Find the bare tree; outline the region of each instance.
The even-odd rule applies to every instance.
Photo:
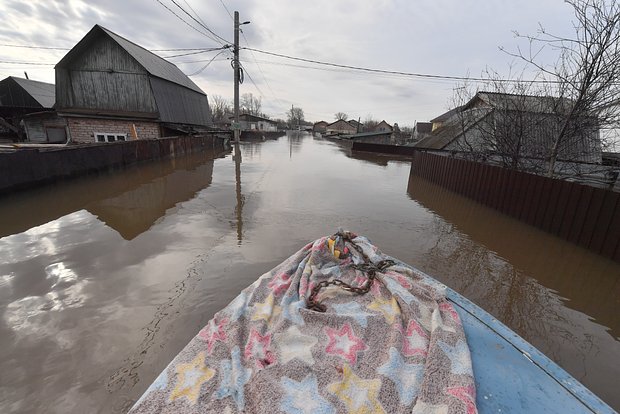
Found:
[[[254,97],[252,93],[246,93],[241,96],[240,107],[242,113],[245,113],[250,115],[261,116],[263,115],[261,111],[262,109],[262,97]]]
[[[535,36],[518,36],[529,41],[529,49],[525,51],[519,48],[516,52],[508,54],[519,58],[536,68],[549,82],[549,88],[558,99],[558,114],[562,118],[555,133],[551,138],[551,144],[546,155],[548,163],[547,174],[553,176],[558,157],[571,148],[581,148],[585,150],[595,150],[609,143],[607,137],[591,133],[595,129],[610,130],[618,128],[620,121],[620,7],[617,0],[569,0],[565,1],[573,8],[576,20],[573,22],[576,36],[569,38],[550,34],[542,26]],[[552,68],[539,61],[540,52],[546,48],[559,52],[559,59]]]
[[[375,119],[374,118],[371,114],[368,114],[365,119],[363,123],[364,125],[364,130],[368,131],[372,131],[380,122]]]
[[[436,134],[445,134],[454,139],[445,148],[466,153],[469,158],[479,161],[493,160],[506,167],[543,173],[544,167],[540,160],[544,159],[549,143],[547,137],[556,131],[559,118],[557,114],[556,99],[543,95],[534,82],[520,81],[505,83],[496,72],[487,69],[486,76],[489,80],[485,86],[483,92],[474,91],[471,85],[465,84],[455,89],[453,104],[457,110],[455,115]]]
[[[287,113],[287,116],[290,129],[291,128],[299,127],[304,121],[304,113],[302,108],[296,107],[293,106]]]
[[[222,122],[226,121],[226,115],[232,113],[232,108],[230,102],[225,98],[219,95],[212,95],[210,101],[210,106],[212,113],[213,122]]]
[[[348,117],[348,115],[346,113],[342,112],[338,112],[334,114],[336,120],[340,120],[347,121]]]

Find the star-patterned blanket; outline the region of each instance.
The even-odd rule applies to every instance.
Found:
[[[320,290],[317,298],[326,308],[325,312],[308,309],[307,304],[313,288],[322,281],[338,279],[353,286],[363,286],[369,274],[352,266],[369,260],[374,264],[391,258],[383,254],[364,237],[340,233],[310,243],[241,292],[227,307],[218,312],[161,374],[133,407],[130,413],[276,413],[476,413],[475,392],[470,354],[458,314],[447,300],[439,284],[399,261],[377,274],[368,293],[360,294],[345,291],[340,286],[330,286]]]

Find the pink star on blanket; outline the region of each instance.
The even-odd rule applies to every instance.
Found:
[[[281,292],[287,290],[291,283],[291,277],[285,273],[281,273],[275,277],[269,282],[268,287],[273,291],[274,295],[278,295]]]
[[[227,337],[224,327],[228,322],[228,318],[224,318],[216,325],[215,319],[211,319],[205,328],[204,328],[199,332],[198,336],[207,342],[207,346],[208,354],[211,354],[213,347],[217,341],[225,341]]]
[[[446,302],[439,304],[439,309],[444,312],[446,312],[450,314],[455,322],[458,323],[460,322],[460,319],[457,313],[452,305]]]
[[[475,404],[475,399],[474,395],[475,393],[475,389],[473,385],[468,386],[452,387],[446,389],[446,393],[450,394],[463,402],[466,406],[467,414],[476,414],[477,410]]]
[[[410,320],[405,334],[404,335],[404,342],[402,352],[404,356],[411,356],[416,355],[427,356],[428,341],[429,343],[428,336],[419,324],[414,320]]]
[[[254,359],[257,366],[260,369],[275,362],[275,356],[270,350],[271,334],[262,335],[254,329],[251,329],[250,335],[244,351],[245,360]]]
[[[396,279],[402,287],[408,290],[412,288],[412,285],[410,279],[396,272],[387,272],[386,274]]]
[[[378,297],[381,295],[380,290],[380,282],[376,279],[372,282],[370,291],[371,293],[374,297]],[[361,287],[365,285],[366,281],[368,280],[367,276],[358,275],[354,280],[353,285]]]
[[[339,330],[328,327],[325,328],[325,332],[329,338],[329,342],[325,349],[328,354],[336,355],[350,362],[352,365],[356,363],[358,352],[364,351],[368,348],[361,339],[355,335],[350,325],[347,323]]]

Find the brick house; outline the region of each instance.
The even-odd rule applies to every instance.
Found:
[[[122,141],[133,139],[155,139],[165,136],[203,129],[211,125],[211,115],[207,95],[175,65],[134,43],[96,24],[62,59],[55,67],[56,77],[56,102],[55,107],[58,117],[65,123],[71,142],[86,143],[100,143]],[[29,121],[36,122],[36,118]]]

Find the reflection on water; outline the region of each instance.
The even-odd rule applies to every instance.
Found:
[[[620,285],[620,266],[616,263],[526,225],[430,183],[411,174],[407,191],[411,198],[442,219],[435,222],[434,231],[437,236],[436,245],[428,251],[430,261],[447,262],[444,282],[480,305],[536,346],[570,372],[617,406],[616,383],[607,381],[618,374],[620,367],[619,357],[620,315],[617,311]]]
[[[411,198],[435,213],[449,224],[442,231],[465,234],[484,250],[493,252],[511,264],[511,272],[519,272],[532,278],[542,285],[552,289],[560,295],[571,300],[571,308],[584,312],[609,328],[612,336],[620,339],[620,314],[617,310],[617,300],[620,287],[619,268],[618,264],[566,242],[561,242],[556,238],[531,226],[526,226],[519,222],[441,188],[412,174],[408,186],[408,192]],[[515,313],[510,308],[524,302],[518,295],[511,298],[509,294],[507,298],[491,298],[486,301],[502,319],[516,322]],[[480,286],[477,280],[470,280],[468,286],[460,285],[459,290],[467,292],[470,288],[478,290]],[[501,279],[505,285],[513,287],[513,275],[505,275]],[[460,255],[466,252],[454,252],[453,260],[459,260]],[[492,266],[489,257],[483,262],[488,266]]]
[[[80,179],[68,183],[17,194],[4,202],[0,203],[0,237],[23,232],[31,228],[47,223],[81,209],[89,211],[110,227],[118,231],[124,239],[131,240],[145,231],[177,203],[191,199],[196,192],[208,186],[211,182],[213,171],[213,153],[207,152],[169,161],[145,164],[128,169],[116,174],[103,174]]]
[[[272,141],[240,143],[225,159],[205,154],[89,177],[15,195],[0,201],[0,348],[0,412],[125,412],[183,346],[219,310],[259,276],[315,238],[331,233],[340,226],[366,235],[386,252],[421,268],[478,303],[536,345],[615,407],[620,407],[615,379],[620,371],[618,265],[410,176],[410,161],[350,151],[347,146],[295,132]]]

